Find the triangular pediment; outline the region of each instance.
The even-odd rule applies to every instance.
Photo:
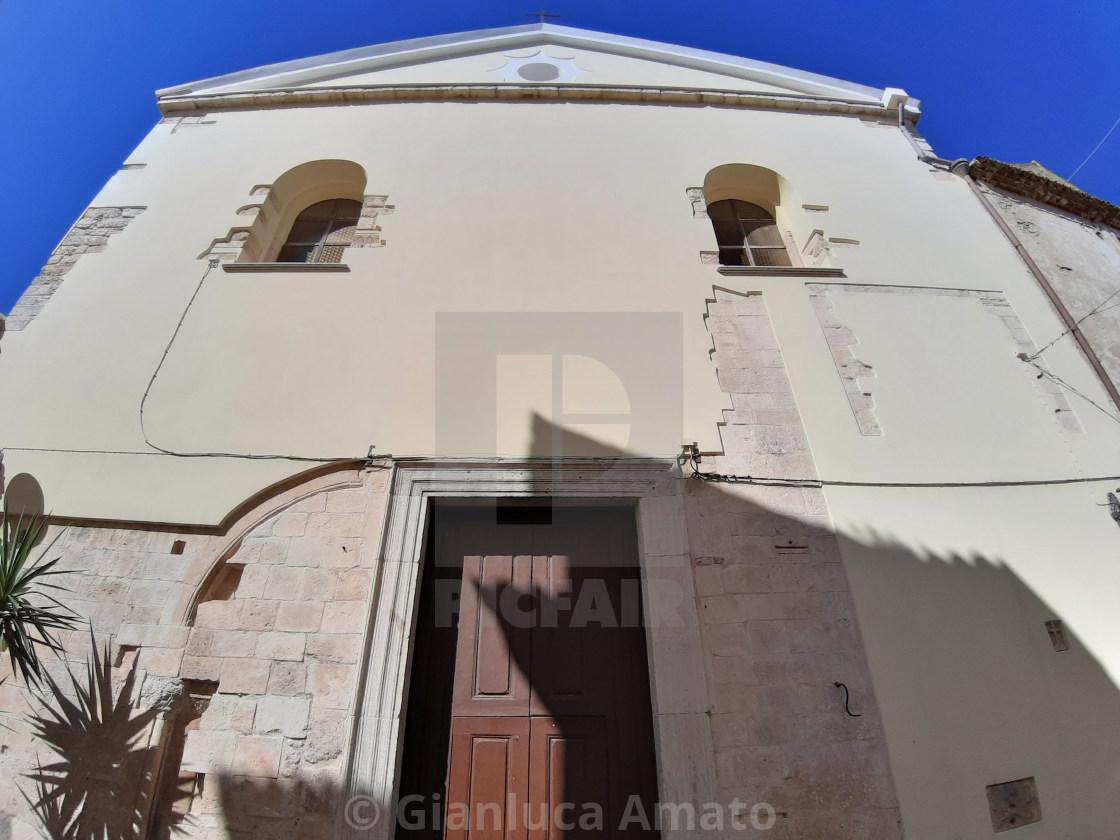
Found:
[[[879,89],[754,60],[690,48],[548,24],[537,24],[424,38],[365,47],[246,70],[158,91],[161,101],[189,97],[332,88],[364,88],[427,85],[561,85],[731,91],[767,95],[808,97],[878,105],[902,91]]]

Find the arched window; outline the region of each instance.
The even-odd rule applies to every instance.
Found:
[[[739,199],[726,199],[713,202],[707,206],[707,212],[712,222],[719,248],[719,264],[727,266],[791,266],[790,259],[773,216],[762,207]]]
[[[276,261],[292,263],[340,263],[345,247],[353,243],[356,228],[362,209],[362,203],[351,199],[337,198],[318,202],[304,209],[296,219]]]

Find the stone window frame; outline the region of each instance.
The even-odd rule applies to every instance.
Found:
[[[365,632],[362,671],[354,699],[343,795],[340,799],[334,840],[389,840],[394,829],[405,725],[405,702],[410,678],[413,629],[419,599],[425,535],[430,507],[439,500],[515,498],[558,499],[567,504],[631,504],[635,507],[650,677],[659,802],[717,802],[714,748],[708,714],[709,700],[685,521],[682,479],[679,467],[673,459],[627,459],[608,463],[592,461],[447,462],[417,461],[393,467],[374,590]],[[362,796],[384,804],[387,812],[372,828],[351,826],[345,818],[347,802]],[[670,586],[681,595],[679,603],[668,605],[650,593],[660,585]],[[665,838],[681,838],[694,833],[683,827],[662,829]]]
[[[272,184],[256,184],[249,192],[249,202],[238,208],[235,214],[241,218],[224,236],[214,239],[198,258],[219,261],[224,272],[349,272],[349,266],[341,262],[294,263],[277,261],[299,215],[320,201],[342,199],[360,201],[361,209],[347,248],[381,248],[387,243],[381,236],[380,218],[393,214],[395,207],[388,203],[388,195],[368,193],[365,170],[352,160],[325,159],[304,162],[285,171]]]

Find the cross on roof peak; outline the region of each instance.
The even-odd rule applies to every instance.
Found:
[[[549,13],[543,7],[538,11],[530,13],[526,13],[526,16],[539,18],[539,22],[543,24],[546,18],[552,18],[559,19],[561,15]]]

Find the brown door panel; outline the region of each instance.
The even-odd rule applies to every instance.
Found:
[[[528,795],[530,735],[530,719],[522,717],[461,717],[453,719],[452,726],[446,804],[444,812],[445,840],[526,840],[526,830],[520,811]]]
[[[527,674],[530,654],[530,623],[520,612],[527,604],[531,572],[531,558],[527,556],[469,556],[464,558],[456,661],[453,716],[525,715],[529,713],[530,686]]]
[[[612,812],[608,774],[611,759],[606,732],[606,720],[601,717],[558,718],[534,717],[531,724],[530,749],[529,809],[527,815],[529,840],[604,840],[611,836],[608,814]]]

